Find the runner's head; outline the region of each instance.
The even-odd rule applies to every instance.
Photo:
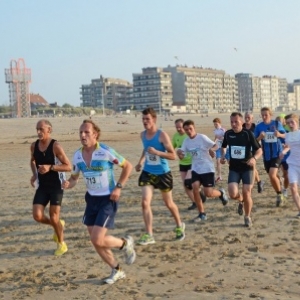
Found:
[[[195,129],[195,125],[193,120],[187,120],[183,123],[183,127],[185,132],[190,138],[194,138],[196,135],[197,134]]]
[[[271,122],[271,118],[273,114],[271,109],[268,107],[264,107],[262,108],[261,109],[261,115],[262,119],[265,124],[269,124]]]
[[[253,114],[250,112],[246,112],[244,116],[245,120],[246,125],[247,124],[251,124],[253,121]]]
[[[286,116],[285,117],[286,123],[288,126],[291,132],[292,131],[297,131],[299,128],[299,116],[298,116],[295,114],[290,114]]]
[[[183,127],[184,120],[180,118],[180,119],[175,120],[175,127],[178,133],[182,135],[185,133]]]
[[[231,128],[232,128],[234,132],[238,133],[239,132],[242,130],[243,119],[243,115],[239,112],[233,112],[230,116]]]
[[[143,124],[145,129],[149,129],[153,127],[156,124],[157,116],[156,112],[153,108],[149,107],[142,111],[142,116]]]
[[[41,140],[49,138],[52,132],[52,125],[49,120],[44,119],[42,119],[38,121],[36,127],[37,133],[39,140]]]
[[[214,126],[216,129],[221,128],[221,120],[218,118],[214,118],[216,119],[213,119]]]

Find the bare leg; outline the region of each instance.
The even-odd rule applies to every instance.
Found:
[[[174,202],[172,196],[172,191],[167,191],[169,192],[161,192],[164,202],[166,206],[170,211],[175,220],[177,227],[179,227],[182,225],[180,217],[178,208],[176,204]]]
[[[204,206],[201,198],[199,193],[200,183],[199,181],[195,181],[192,185],[193,187],[194,199],[198,209],[199,213],[204,213]]]
[[[40,223],[51,225],[52,225],[50,219],[46,216],[44,210],[45,212],[45,207],[43,205],[37,204],[35,204],[34,203],[32,212],[34,220]]]
[[[270,181],[272,185],[274,190],[277,192],[281,192],[281,187],[280,180],[277,175],[278,175],[278,168],[270,168],[268,175],[269,174]]]
[[[146,232],[151,235],[153,234],[153,227],[152,229],[153,221],[153,215],[151,207],[151,202],[153,194],[153,186],[148,185],[143,187],[142,188],[142,207],[143,217],[145,225]]]
[[[53,227],[58,239],[58,243],[62,243],[64,240],[63,228],[60,222],[60,209],[62,208],[58,205],[51,205],[50,208],[49,212],[50,216],[50,220],[52,227]]]
[[[298,191],[298,187],[297,183],[291,183],[290,186],[290,188],[294,202],[299,212],[300,212],[300,199]]]
[[[252,184],[243,184],[242,192],[243,194],[244,208],[245,216],[249,217],[250,216],[253,204],[252,198],[251,196]]]

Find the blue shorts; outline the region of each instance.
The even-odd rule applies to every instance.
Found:
[[[233,170],[229,170],[228,179],[228,184],[233,182],[239,184],[241,180],[243,184],[253,185],[253,170],[248,170],[240,172],[235,171]]]
[[[216,159],[220,159],[221,157],[221,148],[220,148],[215,151],[216,157]]]
[[[118,203],[114,201],[110,200],[110,195],[100,196],[92,196],[87,192],[85,195],[86,207],[82,222],[87,226],[97,226],[106,228],[110,229],[114,228],[114,220],[118,207]]]

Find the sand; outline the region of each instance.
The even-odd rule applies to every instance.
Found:
[[[30,155],[29,146],[37,138],[35,129],[37,118],[29,119],[0,119],[1,133],[0,143],[1,151],[1,174],[0,187],[1,191],[0,230],[0,299],[184,299],[300,299],[300,293],[300,222],[295,217],[297,212],[290,195],[284,207],[275,208],[275,194],[268,181],[260,160],[258,164],[259,173],[266,182],[263,194],[258,194],[255,186],[253,190],[254,207],[253,212],[254,226],[250,229],[243,227],[243,218],[236,213],[237,203],[232,200],[224,208],[219,199],[208,199],[205,205],[208,219],[205,223],[196,223],[192,221],[197,212],[186,210],[190,203],[181,186],[177,160],[170,162],[174,178],[174,200],[179,207],[182,219],[186,224],[186,239],[181,242],[174,242],[174,222],[169,212],[164,206],[159,192],[155,192],[152,204],[154,215],[154,230],[156,245],[136,246],[137,256],[136,262],[130,266],[123,264],[120,251],[114,251],[128,277],[112,285],[102,284],[101,279],[109,275],[110,269],[98,257],[91,244],[85,226],[80,222],[85,208],[84,197],[85,189],[82,178],[74,189],[65,192],[61,215],[66,222],[65,237],[69,250],[63,257],[55,257],[53,253],[56,247],[52,239],[52,229],[48,226],[38,224],[32,218],[31,213],[34,191],[29,182],[31,175],[29,164]],[[142,151],[139,133],[142,129],[141,117],[130,116],[112,117],[93,116],[102,129],[102,140],[117,150],[135,165]],[[133,171],[126,186],[122,191],[122,197],[113,234],[117,236],[132,235],[136,241],[144,230],[144,226],[141,211],[141,192],[137,184],[139,173]],[[80,144],[78,137],[78,129],[83,117],[50,119],[54,130],[52,137],[58,139],[70,159]],[[213,137],[212,116],[205,117],[191,115],[182,117],[196,120],[197,131]],[[160,117],[157,124],[171,135],[175,132],[173,122],[178,116],[173,116],[170,121]],[[227,166],[223,166],[223,180],[217,187],[226,187]],[[229,115],[220,115],[225,127],[229,127]],[[129,124],[121,124],[125,120]]]

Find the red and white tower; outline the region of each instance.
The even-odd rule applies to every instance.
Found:
[[[27,117],[31,116],[30,99],[29,89],[29,85],[31,82],[31,69],[26,68],[24,59],[20,58],[17,62],[16,60],[11,60],[9,69],[5,69],[5,79],[9,86],[9,92],[10,104],[12,111],[12,117]]]

